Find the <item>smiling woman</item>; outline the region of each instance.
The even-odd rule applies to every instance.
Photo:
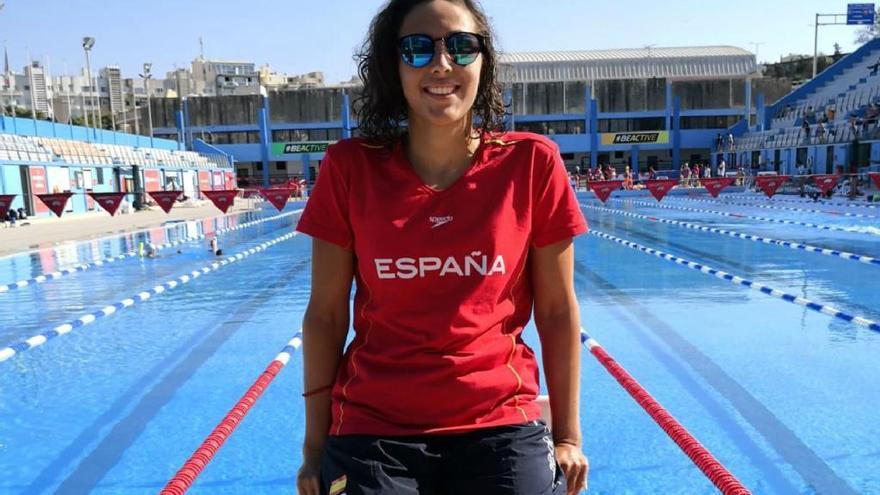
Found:
[[[555,143],[535,134],[501,131],[503,108],[495,76],[497,59],[486,15],[470,0],[392,0],[374,19],[358,64],[364,85],[358,115],[361,138],[344,140],[328,148],[314,189],[297,229],[313,237],[312,288],[303,326],[306,429],[298,487],[301,494],[572,494],[586,487],[587,461],[581,450],[579,411],[579,311],[573,288],[573,237],[587,230]],[[538,361],[521,336],[533,310],[541,344],[553,426],[552,434],[540,417]],[[349,326],[349,293],[356,278],[354,340],[344,349]]]

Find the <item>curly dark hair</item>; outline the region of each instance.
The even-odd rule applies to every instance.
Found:
[[[355,100],[355,108],[360,134],[369,139],[385,145],[393,145],[401,136],[401,124],[407,117],[407,105],[399,75],[399,56],[398,47],[399,31],[405,17],[417,6],[431,0],[391,0],[372,20],[368,34],[361,49],[355,56],[358,66],[358,72],[363,84],[362,92]],[[505,110],[497,77],[498,54],[495,50],[492,32],[486,15],[475,0],[445,0],[464,6],[472,15],[477,26],[477,34],[482,35],[484,41],[483,58],[477,95],[470,114],[479,118],[476,127],[481,133],[502,130]]]

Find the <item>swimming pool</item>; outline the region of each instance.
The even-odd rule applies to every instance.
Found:
[[[880,493],[880,382],[874,376],[880,333],[591,234],[576,239],[576,285],[585,329],[754,493]],[[306,236],[294,236],[96,320],[0,363],[0,493],[157,493],[297,331],[308,299],[310,242]],[[880,266],[663,222],[671,220],[880,258],[880,210],[761,200],[756,196],[724,196],[720,199],[667,197],[657,209],[654,199],[612,199],[604,206],[587,193],[578,193],[593,232],[613,236],[835,308],[848,315],[880,321]],[[582,419],[586,451],[591,460],[590,493],[716,493],[711,484],[587,351],[582,358]],[[216,262],[202,239],[160,250],[158,259],[130,258],[0,293],[0,349]],[[302,437],[301,359],[296,353],[197,481],[190,493],[292,493]],[[0,259],[0,285],[36,277],[41,273],[128,252],[146,236],[160,244],[279,215],[267,210],[222,220],[180,224],[139,234]],[[221,248],[233,255],[290,234],[298,215],[287,215],[220,234]],[[747,218],[760,217],[841,228],[832,230]],[[528,328],[525,340],[539,348],[534,328]],[[843,216],[841,210],[862,213],[865,217]],[[796,210],[762,208],[768,205],[792,207]],[[285,214],[302,207],[291,202]]]

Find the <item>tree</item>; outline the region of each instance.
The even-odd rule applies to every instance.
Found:
[[[861,44],[859,45],[866,43],[871,40],[880,35],[880,10],[879,8],[876,14],[875,12],[875,20],[873,25],[865,27],[857,32],[856,43]]]

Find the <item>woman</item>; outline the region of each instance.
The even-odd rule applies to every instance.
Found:
[[[303,325],[306,431],[297,485],[300,494],[444,494],[573,493],[585,488],[588,465],[581,449],[579,418],[579,312],[573,288],[573,237],[587,230],[557,148],[551,141],[530,133],[500,133],[503,107],[495,77],[498,60],[485,14],[470,0],[392,0],[374,19],[358,65],[363,87],[357,117],[362,138],[341,141],[327,150],[314,191],[296,229],[313,237],[312,290]],[[539,419],[537,362],[520,336],[534,306],[552,412],[553,435]],[[358,282],[354,302],[354,339],[342,355],[349,325],[349,295],[353,278]]]
[[[628,164],[625,168],[624,177],[624,184],[623,182],[624,189],[629,190],[633,189],[633,176],[631,168]]]

